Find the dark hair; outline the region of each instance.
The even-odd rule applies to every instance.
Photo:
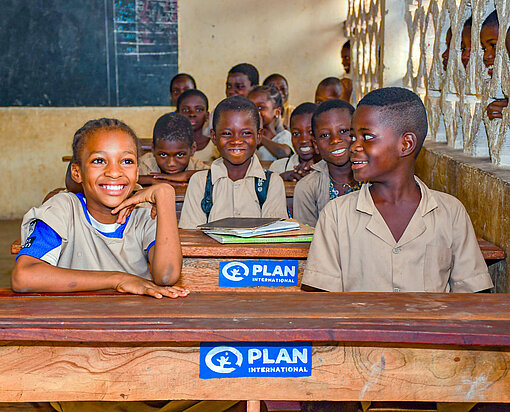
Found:
[[[283,101],[280,93],[277,89],[272,86],[262,85],[264,86],[258,86],[253,89],[249,94],[250,96],[255,93],[263,93],[272,103],[274,108],[280,108],[282,114],[283,112]]]
[[[177,113],[166,113],[157,120],[153,130],[153,146],[155,147],[158,140],[175,141],[184,143],[190,147],[192,146],[194,139],[192,126],[190,120],[186,117]]]
[[[416,155],[417,156],[422,146],[428,130],[427,115],[425,107],[420,97],[413,92],[407,89],[399,87],[388,87],[372,91],[362,98],[357,107],[364,106],[375,106],[384,112],[385,121],[399,134],[410,132],[414,133],[418,139]]]
[[[342,83],[340,79],[336,77],[329,77],[320,81],[320,82],[317,87],[316,91],[321,87],[329,87],[331,86],[336,88],[337,96],[340,97],[343,87]]]
[[[282,75],[278,73],[274,73],[268,76],[267,76],[263,83],[263,85],[268,86],[270,85],[270,83],[278,78],[280,78],[284,80],[288,87],[288,82],[286,78]]]
[[[231,96],[221,101],[216,107],[214,111],[213,118],[213,128],[216,132],[216,127],[220,117],[222,113],[230,111],[239,112],[243,111],[248,113],[252,118],[256,125],[257,130],[261,129],[260,128],[260,118],[258,110],[256,106],[252,101],[245,97],[241,96]]]
[[[333,99],[324,102],[319,105],[316,110],[312,117],[312,130],[315,137],[315,131],[317,119],[322,113],[335,109],[344,110],[348,111],[351,116],[354,112],[354,108],[349,102],[339,99]]]
[[[292,112],[292,113],[290,117],[290,123],[291,125],[294,118],[294,117],[305,114],[311,114],[313,115],[316,111],[318,107],[318,105],[314,103],[309,102],[305,102],[297,106]]]
[[[207,96],[201,91],[197,89],[191,89],[184,91],[179,97],[177,101],[176,107],[179,112],[179,110],[181,105],[184,99],[185,99],[191,96],[196,96],[202,98],[205,104],[206,112],[209,108],[209,104]]]
[[[464,26],[462,27],[471,27],[472,25],[472,16],[470,17],[464,22]]]
[[[195,88],[196,90],[196,83],[194,79],[190,74],[184,73],[178,73],[171,79],[170,86],[170,91],[171,91],[173,84],[176,80],[182,77],[185,77],[191,80],[194,89]]]
[[[88,121],[79,129],[75,133],[73,138],[72,149],[73,152],[72,163],[80,163],[81,159],[81,154],[87,138],[89,136],[95,132],[101,130],[109,130],[107,131],[119,130],[123,131],[132,137],[136,147],[138,158],[139,146],[139,142],[135,132],[127,125],[118,119],[106,118],[97,119]]]
[[[342,49],[349,48],[349,50],[351,46],[350,44],[350,40],[348,40],[343,44]]]
[[[492,25],[500,27],[499,26],[499,22],[497,12],[497,10],[495,10],[490,14],[489,14],[482,24],[482,28],[484,26],[492,26]]]
[[[252,65],[248,63],[242,63],[232,67],[229,71],[228,74],[239,73],[245,74],[248,78],[249,79],[252,86],[260,84],[259,83],[259,73],[257,69]]]

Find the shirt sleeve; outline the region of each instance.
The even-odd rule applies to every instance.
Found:
[[[275,173],[271,173],[270,180],[266,200],[262,207],[262,217],[288,218],[288,214],[286,201],[285,188],[284,183],[281,177]]]
[[[279,174],[285,172],[285,166],[289,159],[290,158],[283,158],[272,162],[269,168],[269,171]]]
[[[207,223],[207,217],[203,210],[202,211],[201,203],[204,196],[205,184],[207,172],[197,172],[190,179],[186,193],[181,213],[179,224],[179,228],[186,229],[196,229],[197,226],[202,224]]]
[[[158,166],[157,165],[156,161],[153,154],[151,153],[147,153],[141,157],[139,163],[139,175],[141,176],[148,175],[151,173],[156,173],[160,170],[154,170],[154,165]]]
[[[36,220],[34,224],[34,228],[30,235],[27,238],[16,258],[16,260],[22,255],[27,255],[44,261],[56,267],[61,253],[62,243],[62,238],[49,226],[41,220]]]
[[[459,208],[454,220],[452,229],[453,233],[453,242],[452,247],[453,261],[453,265],[450,276],[450,286],[452,292],[475,292],[487,289],[492,288],[493,284],[482,254],[469,216],[466,211],[463,205],[459,202]]]
[[[314,233],[302,279],[302,283],[309,286],[323,290],[333,292],[344,292],[342,276],[342,271],[340,258],[338,225],[334,215],[334,210],[335,202],[329,202],[320,214]]]
[[[295,187],[293,205],[294,218],[299,222],[313,227],[316,225],[318,217],[317,204],[315,197],[315,192],[316,188],[314,184],[311,185],[314,171],[312,173],[298,182]]]
[[[272,140],[280,144],[284,144],[290,147],[290,148],[293,154],[295,152],[294,151],[292,143],[292,137],[290,132],[286,130],[283,130],[283,131],[277,134]]]

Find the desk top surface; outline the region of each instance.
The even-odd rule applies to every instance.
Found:
[[[15,294],[3,288],[0,292],[0,341],[121,342],[134,342],[279,341],[330,341],[384,343],[497,346],[510,346],[510,298],[504,294],[356,293],[197,293],[192,293],[187,298],[157,300],[150,297],[115,294],[86,293],[70,294]]]

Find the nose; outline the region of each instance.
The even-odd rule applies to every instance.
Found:
[[[357,139],[353,141],[350,146],[350,152],[353,153],[355,152],[359,152],[363,150],[362,143],[362,139]]]
[[[117,178],[121,176],[122,175],[122,171],[121,167],[118,163],[114,162],[109,162],[105,171],[105,175],[113,178]]]

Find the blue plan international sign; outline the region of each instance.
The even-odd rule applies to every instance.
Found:
[[[298,284],[298,260],[283,260],[279,261],[271,260],[246,260],[241,261],[226,261],[220,262],[219,269],[219,287],[270,286],[294,286]]]
[[[312,347],[311,342],[299,342],[295,343],[200,343],[200,370],[199,377],[203,379],[218,378],[259,377],[300,377],[311,376],[312,356]]]

